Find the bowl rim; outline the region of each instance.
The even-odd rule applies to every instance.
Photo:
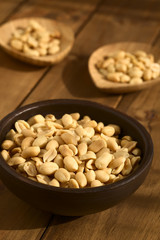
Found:
[[[139,130],[141,130],[141,135],[145,138],[146,150],[143,157],[146,159],[145,164],[140,165],[135,171],[125,178],[117,182],[102,186],[96,187],[74,189],[76,188],[68,188],[56,187],[45,184],[40,183],[29,179],[17,173],[13,168],[9,166],[3,158],[0,153],[0,168],[2,168],[15,178],[27,185],[30,184],[40,189],[56,192],[73,193],[77,194],[86,193],[93,193],[105,191],[111,191],[120,188],[133,181],[138,177],[148,168],[152,161],[153,157],[153,143],[150,135],[147,131],[142,124],[140,124],[137,120],[118,110],[93,101],[74,99],[51,99],[47,100],[35,102],[16,109],[5,116],[0,122],[0,135],[3,130],[3,126],[6,126],[7,122],[13,119],[21,113],[32,110],[33,109],[37,109],[38,107],[47,106],[51,104],[55,105],[58,104],[75,104],[82,105],[82,104],[90,106],[95,106],[103,110],[107,110],[111,113],[115,114],[124,118],[137,128]]]

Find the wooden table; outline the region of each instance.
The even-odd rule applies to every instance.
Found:
[[[108,95],[97,90],[94,86],[88,74],[87,63],[89,55],[97,48],[102,45],[119,41],[137,41],[159,46],[160,42],[160,2],[157,0],[136,0],[132,1],[126,0],[81,0],[77,1],[71,0],[63,0],[59,1],[53,0],[31,0],[27,1],[23,0],[0,0],[0,22],[2,23],[11,19],[34,16],[47,17],[63,21],[69,24],[75,32],[76,40],[73,49],[68,57],[58,65],[51,67],[40,68],[19,62],[0,50],[0,118],[4,117],[9,112],[22,105],[41,100],[60,98],[75,98],[92,100],[118,109],[139,120],[147,129],[151,134],[154,144],[154,159],[150,172],[142,186],[130,197],[116,206],[103,212],[78,218],[57,216],[36,209],[19,199],[7,190],[1,182],[0,187],[0,240],[72,240],[70,239],[78,240],[82,239],[93,240],[160,240],[160,162],[159,158],[160,154],[159,140],[160,132],[160,102],[159,98],[160,90],[160,84],[150,89],[125,95]]]

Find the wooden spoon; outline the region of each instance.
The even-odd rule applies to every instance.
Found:
[[[67,56],[73,45],[74,41],[74,34],[71,28],[68,26],[60,22],[51,19],[41,18],[24,18],[22,19],[18,19],[11,21],[8,22],[4,24],[0,27],[0,45],[7,53],[16,58],[20,60],[34,65],[43,66],[54,64],[59,62]],[[48,31],[53,32],[53,28],[54,29],[58,30],[61,34],[60,43],[60,51],[54,55],[50,55],[37,57],[27,55],[24,53],[14,49],[9,45],[9,41],[13,32],[14,32],[17,27],[23,27],[23,28],[27,27],[30,20],[35,20],[48,30]]]
[[[145,88],[150,87],[155,84],[160,82],[160,77],[159,77],[155,79],[138,84],[120,83],[109,81],[103,77],[103,75],[99,72],[95,66],[97,62],[101,60],[106,56],[111,53],[115,52],[119,50],[123,50],[131,53],[136,51],[137,50],[142,50],[146,52],[146,53],[153,54],[155,58],[156,63],[157,62],[160,56],[160,49],[152,47],[151,45],[143,43],[133,42],[118,42],[120,43],[116,43],[108,45],[103,46],[93,52],[89,59],[88,65],[89,71],[90,74],[94,84],[98,88],[102,91],[109,93],[126,93],[141,90]]]

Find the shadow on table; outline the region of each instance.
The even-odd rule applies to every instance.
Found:
[[[6,190],[1,190],[0,203],[0,230],[15,230],[36,229],[50,227],[58,226],[67,224],[73,221],[75,221],[81,218],[82,217],[75,217],[65,216],[53,215],[50,213],[45,212],[35,208],[24,202],[16,197],[11,193],[5,189]],[[149,196],[138,194],[137,193],[133,195],[127,200],[126,198],[126,202],[122,202],[122,205],[125,204],[134,208],[134,207],[139,209],[140,211],[147,208],[149,212],[150,211],[155,211],[156,206],[158,206],[160,202],[160,198],[159,198],[155,196]]]
[[[88,56],[74,56],[72,55],[64,68],[62,77],[65,85],[68,90],[72,95],[72,96],[81,98],[94,98],[105,97],[106,95],[107,94],[103,93],[95,87],[93,83],[89,74],[88,67]]]
[[[67,217],[63,216],[53,215],[51,213],[45,212],[36,208],[33,207],[18,198],[5,188],[3,184],[0,183],[0,230],[18,230],[31,229],[46,228],[50,222],[51,225],[57,225],[65,223],[77,219],[77,217]]]
[[[25,72],[27,72],[38,71],[42,69],[42,67],[35,66],[27,63],[25,63],[21,61],[14,58],[0,49],[0,67],[1,69],[5,68],[3,69],[8,69],[12,71]]]

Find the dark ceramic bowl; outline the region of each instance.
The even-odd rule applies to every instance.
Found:
[[[40,102],[25,106],[14,111],[1,120],[0,125],[0,145],[4,139],[6,134],[13,126],[16,120],[21,119],[26,120],[32,116],[39,113],[45,115],[52,112],[56,117],[60,117],[65,113],[79,112],[81,116],[88,115],[93,119],[104,122],[106,124],[112,123],[117,124],[122,128],[122,135],[131,135],[134,139],[138,141],[138,145],[141,149],[143,154],[142,159],[138,168],[126,178],[118,182],[108,185],[100,187],[81,189],[69,189],[53,187],[32,181],[16,173],[17,172],[8,165],[0,155],[0,176],[4,184],[17,196],[27,202],[41,209],[49,211],[56,214],[72,216],[79,216],[98,212],[104,210],[113,206],[133,193],[143,182],[149,170],[152,161],[153,153],[153,144],[150,136],[143,126],[135,120],[111,108],[93,102],[78,100],[61,100],[51,100]]]

